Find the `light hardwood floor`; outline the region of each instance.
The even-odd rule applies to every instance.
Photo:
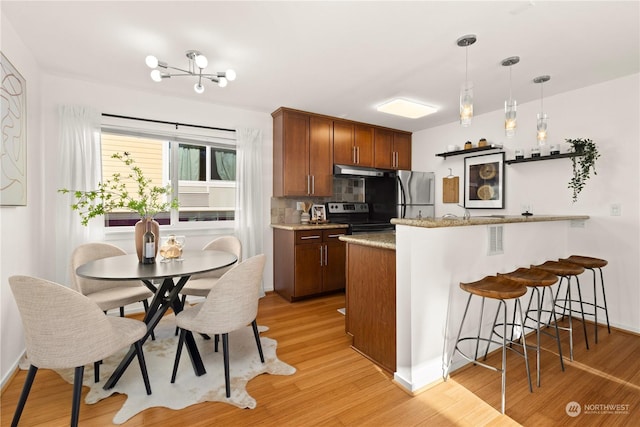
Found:
[[[294,376],[259,376],[248,384],[247,391],[258,401],[255,410],[241,409],[221,403],[202,403],[180,411],[158,408],[149,409],[129,420],[124,426],[204,426],[221,425],[350,426],[479,425],[500,426],[506,425],[545,426],[639,425],[640,407],[640,337],[614,329],[610,335],[600,327],[600,342],[587,351],[579,334],[575,334],[575,362],[566,362],[566,372],[561,372],[552,341],[545,340],[542,362],[542,388],[535,388],[535,372],[533,367],[534,393],[528,393],[522,360],[515,355],[508,358],[507,415],[500,415],[500,375],[476,366],[468,366],[453,373],[450,379],[412,397],[397,386],[387,374],[349,347],[350,341],[344,332],[344,317],[336,311],[344,305],[344,294],[339,294],[290,304],[275,294],[269,294],[260,301],[258,323],[270,327],[262,334],[278,340],[278,358],[298,368]],[[38,374],[21,420],[21,426],[68,426],[72,387],[51,371],[43,370]],[[80,419],[81,426],[109,426],[114,414],[124,402],[124,396],[114,395],[94,405],[81,404]],[[1,406],[1,426],[9,426],[25,376],[21,370],[3,391]],[[565,406],[572,401],[585,405],[628,404],[628,414],[582,414],[574,418],[566,415]],[[499,364],[499,354],[491,354],[488,360]],[[591,339],[594,325],[588,325]]]

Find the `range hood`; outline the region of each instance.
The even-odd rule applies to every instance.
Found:
[[[343,177],[381,177],[388,176],[394,172],[385,170],[366,167],[353,166],[347,165],[334,165],[334,176]]]

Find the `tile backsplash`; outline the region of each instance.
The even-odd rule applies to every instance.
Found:
[[[270,211],[271,217],[271,223],[280,223],[291,224],[300,223],[300,217],[301,211],[296,210],[296,206],[297,202],[311,202],[315,204],[322,204],[332,201],[359,202],[364,202],[364,180],[361,178],[344,178],[333,177],[333,197],[293,197],[271,198],[271,207]]]

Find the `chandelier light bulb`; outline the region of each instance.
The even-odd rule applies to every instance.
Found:
[[[159,63],[158,59],[154,56],[153,55],[149,55],[145,58],[145,62],[147,66],[151,68],[155,68],[157,67]]]
[[[236,72],[232,69],[228,69],[225,73],[225,78],[229,81],[234,81],[236,78]]]
[[[222,88],[227,86],[228,82],[227,78],[223,77],[219,77],[218,80],[218,86]]]
[[[194,85],[194,91],[199,94],[202,94],[204,91],[204,86],[199,82]]]
[[[162,81],[162,77],[160,71],[161,70],[155,69],[151,71],[150,75],[152,80],[156,82],[160,82]]]
[[[197,66],[201,69],[202,69],[206,68],[208,64],[208,60],[207,59],[204,55],[199,54],[195,56],[195,62]]]

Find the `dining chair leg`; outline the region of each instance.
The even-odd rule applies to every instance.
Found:
[[[142,349],[142,345],[140,341],[138,341],[133,345],[135,346],[138,359],[147,395],[152,395],[146,364],[144,356]]]
[[[257,322],[254,318],[254,322],[253,320],[252,325],[254,335],[258,349],[260,357],[261,362],[263,363],[265,362],[262,348],[260,338],[259,332],[257,326]]]
[[[173,371],[171,379],[171,383],[175,383],[175,380],[179,364],[182,348],[185,340],[186,332],[188,332],[184,329],[181,329],[176,353],[176,357],[174,363]]]
[[[218,353],[218,346],[220,338],[219,334],[215,334],[214,339],[214,352]]]
[[[74,375],[73,396],[72,405],[71,424],[70,422],[71,427],[78,427],[81,395],[84,369],[84,366],[75,367]]]
[[[27,399],[32,385],[36,374],[38,369],[35,365],[30,365],[23,387],[13,419],[10,427],[17,427],[20,418],[24,408]]]
[[[98,383],[100,378],[100,374],[99,372],[100,368],[101,360],[94,362],[94,379],[95,383]]]
[[[229,362],[228,333],[222,334],[223,351],[224,369],[225,373],[225,377],[226,397],[230,398],[231,393],[230,388]]]
[[[124,306],[120,306],[122,307],[119,307],[119,311],[120,317],[125,317],[124,312]]]

